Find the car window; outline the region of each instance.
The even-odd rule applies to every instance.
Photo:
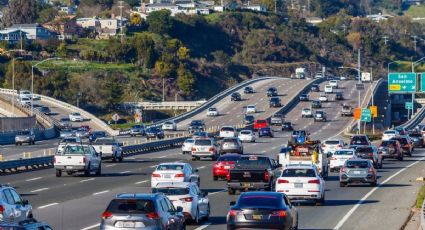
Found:
[[[224,138],[223,143],[230,143],[237,144],[237,139],[225,139]]]
[[[249,156],[251,157],[241,157],[237,162],[235,166],[237,168],[259,168],[266,169],[271,168],[271,164],[269,158],[265,157]]]
[[[251,133],[251,131],[242,131],[239,133],[246,135],[252,134]]]
[[[166,195],[184,195],[189,194],[189,189],[187,188],[172,188],[168,187],[166,188],[154,188],[152,189],[152,193],[162,193]]]
[[[326,143],[325,144],[335,145],[339,144],[339,141],[337,140],[328,140],[324,142]]]
[[[173,170],[183,170],[183,165],[159,165],[156,170],[158,171]]]
[[[236,161],[241,157],[238,155],[227,155],[229,156],[224,155],[222,156],[220,156],[218,160],[219,161]]]
[[[195,141],[194,145],[201,146],[210,146],[212,145],[212,141],[208,139],[204,140],[206,139],[202,139],[200,140],[195,140]]]
[[[5,198],[7,203],[11,205],[14,205],[15,203],[14,199],[11,193],[10,194],[10,189],[7,189],[3,191],[3,195]]]
[[[286,195],[282,194],[283,196],[283,200],[285,204],[285,205],[290,206],[291,204],[290,200],[288,199]]]
[[[223,127],[222,126],[221,131],[233,131],[235,130],[231,127]]]
[[[316,177],[315,173],[313,169],[284,169],[282,173],[282,177]]]
[[[266,207],[277,208],[281,206],[283,200],[278,198],[280,198],[281,197],[274,195],[244,195],[246,196],[241,196],[238,202],[238,205],[240,208],[261,206]]]
[[[170,201],[169,199],[165,198],[164,201],[165,201],[168,208],[167,212],[168,211],[171,212],[175,212],[176,210],[174,206]]]
[[[192,139],[187,139],[187,141],[186,139],[184,143],[193,143],[195,141]]]
[[[347,161],[346,163],[346,167],[349,168],[368,168],[369,164],[368,165],[368,161]]]
[[[166,203],[165,199],[161,199],[160,203],[163,211],[167,213],[169,212],[169,208],[167,202]]]
[[[108,204],[107,211],[108,211],[112,213],[118,213],[122,214],[137,213],[139,214],[146,213],[154,212],[155,210],[154,204],[151,200],[137,199],[113,199],[109,205]]]
[[[334,151],[336,152],[332,155],[353,155],[353,151],[349,151],[345,150],[346,151]]]
[[[11,189],[9,190],[13,198],[15,204],[21,204],[22,202],[22,200],[19,194],[15,191]]]

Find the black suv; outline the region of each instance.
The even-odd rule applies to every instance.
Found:
[[[244,93],[246,94],[250,94],[254,93],[254,91],[252,87],[248,86],[244,88]]]
[[[313,84],[311,87],[311,91],[314,92],[320,92],[320,88],[318,84]]]
[[[308,94],[302,94],[299,96],[299,100],[302,101],[309,101],[309,97]]]
[[[278,93],[276,88],[274,87],[272,87],[268,89],[267,92],[267,96],[269,97],[273,97],[278,96]]]
[[[344,100],[344,97],[342,92],[336,92],[335,96],[335,100]]]
[[[311,102],[311,108],[321,108],[322,106],[320,101],[316,100],[315,100]]]
[[[231,94],[231,101],[241,101],[241,99],[242,101],[241,96],[238,92],[235,92]]]
[[[256,118],[252,115],[245,115],[244,118],[244,124],[249,124],[247,125],[252,124],[253,124],[255,119]]]
[[[284,131],[293,131],[294,129],[291,122],[284,122],[282,125],[282,126],[281,130]]]
[[[281,104],[281,99],[277,97],[272,97],[271,99],[270,97],[269,106],[270,108],[275,107],[279,107],[283,106]]]

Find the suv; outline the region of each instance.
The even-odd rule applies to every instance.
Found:
[[[22,199],[21,197],[14,188],[7,185],[0,185],[0,223],[7,222],[13,222],[18,223],[16,222],[24,221],[28,218],[32,218],[33,216],[32,211],[32,207],[27,200]]]
[[[236,153],[243,154],[243,147],[241,141],[237,138],[224,138],[221,144],[220,149],[220,154],[229,153]]]
[[[270,87],[267,91],[267,97],[273,97],[278,96],[278,93],[276,88],[274,87]]]
[[[369,146],[371,142],[370,141],[367,135],[355,135],[351,137],[350,141],[350,145],[365,145]]]
[[[254,91],[252,87],[248,86],[244,88],[244,93],[246,94],[250,94],[254,93]]]
[[[231,94],[231,101],[241,101],[242,100],[241,95],[237,92],[235,92]]]
[[[252,115],[245,114],[244,117],[244,124],[249,125],[249,124],[253,124],[255,119],[256,118]]]
[[[280,113],[277,113],[273,115],[270,120],[270,124],[273,125],[282,125],[282,123],[283,123],[285,119],[284,120],[284,115]]]
[[[320,92],[320,88],[318,84],[313,84],[311,87],[311,92]]]
[[[270,108],[275,107],[280,107],[282,106],[281,101],[282,100],[278,97],[272,97],[271,99],[270,97],[269,106]]]
[[[321,101],[317,100],[315,100],[311,102],[311,108],[322,108],[322,106]]]
[[[312,117],[313,115],[312,110],[309,108],[303,108],[302,112],[301,113],[301,117]]]
[[[123,194],[119,194],[111,201],[106,209],[103,213],[100,228],[101,230],[110,229],[121,229],[125,228],[140,229],[159,229],[163,230],[174,229],[185,229],[185,219],[182,212],[183,208],[179,206],[175,207],[169,199],[163,193],[147,194],[132,194],[127,193]]]
[[[135,136],[139,135],[144,136],[145,134],[145,126],[143,125],[134,125],[130,130],[130,136]]]
[[[205,129],[205,124],[203,120],[192,120],[190,124],[188,129],[189,133],[193,133],[197,131],[205,131],[206,127]]]
[[[33,131],[20,131],[22,132],[18,132],[18,133],[15,137],[15,145],[22,145],[22,143],[28,143],[30,145],[34,145],[35,143],[35,133],[34,135]]]
[[[335,96],[335,100],[344,100],[344,97],[342,92],[336,92]]]
[[[237,131],[235,127],[231,126],[224,126],[220,129],[219,136],[221,138],[228,138],[237,137]]]
[[[325,122],[326,122],[327,118],[326,120],[326,113],[323,111],[316,111],[315,115],[314,116],[314,122],[318,121]]]
[[[198,160],[201,158],[210,158],[215,161],[218,157],[219,156],[218,149],[218,145],[215,141],[214,139],[208,138],[205,138],[201,139],[195,139],[195,141],[193,144],[191,153],[192,157],[192,161]]]
[[[302,94],[299,96],[299,100],[302,101],[309,101],[309,95],[307,94]]]
[[[341,114],[341,116],[351,116],[349,117],[353,116],[353,110],[351,106],[347,105],[342,105]]]

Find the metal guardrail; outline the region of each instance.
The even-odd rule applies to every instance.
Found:
[[[412,129],[420,123],[421,123],[422,119],[423,121],[425,117],[425,106],[423,106],[411,119],[404,123],[405,124],[400,125],[400,127],[404,127],[406,129]]]

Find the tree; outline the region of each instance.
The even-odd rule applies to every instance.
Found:
[[[358,32],[352,32],[348,34],[346,38],[347,40],[353,48],[355,50],[359,49],[361,45],[361,34]]]
[[[102,82],[103,80],[102,94],[104,95],[106,108],[110,111],[118,106],[121,101],[122,96],[124,92],[123,89],[123,83],[120,78],[120,77],[116,75],[112,75],[112,76],[107,75],[103,77]]]
[[[187,70],[183,64],[181,64],[178,69],[177,72],[178,77],[177,80],[177,84],[181,91],[182,91],[187,95],[193,94],[193,92],[196,80],[191,72]]]
[[[155,72],[160,76],[164,78],[173,76],[174,75],[175,65],[171,62],[159,60],[155,62]]]
[[[58,56],[63,58],[66,57],[67,53],[67,49],[66,44],[65,42],[61,42],[56,51],[56,52]]]
[[[20,61],[16,60],[15,63],[15,77],[14,81],[15,89],[30,89],[31,87],[31,67],[32,67],[30,62]],[[4,84],[6,88],[12,88],[13,66],[13,64],[11,60],[7,68],[6,76],[6,80]]]
[[[44,23],[52,21],[59,13],[57,12],[59,11],[54,8],[51,7],[44,9],[40,11],[39,16],[37,20],[38,23]]]
[[[171,12],[168,10],[161,10],[159,11],[155,11],[150,13],[147,18],[148,28],[150,32],[162,35],[168,34],[173,26],[173,22],[171,16]]]
[[[4,13],[4,15],[2,19],[2,25],[7,27],[8,26],[15,24],[26,24],[33,23],[36,21],[37,15],[37,4],[36,0],[10,0],[9,3],[8,8]]]
[[[177,52],[177,57],[178,55],[179,60],[186,60],[190,58],[190,51],[187,47],[183,46],[179,48]]]
[[[137,13],[132,13],[130,16],[130,24],[133,26],[138,26],[142,25],[142,20],[141,16]]]

